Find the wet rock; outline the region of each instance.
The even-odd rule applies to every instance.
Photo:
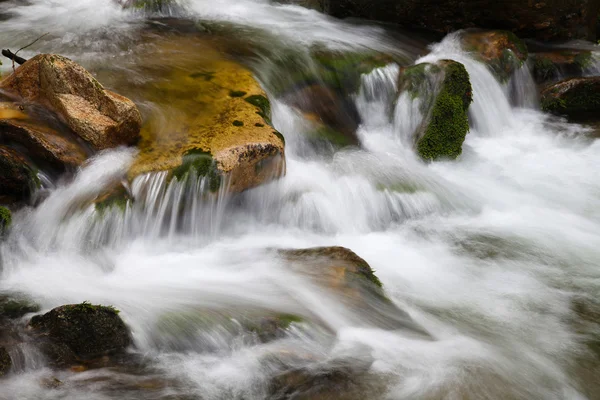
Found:
[[[0,139],[4,141],[20,145],[28,151],[29,155],[39,163],[47,163],[62,170],[75,168],[81,165],[87,157],[86,151],[75,140],[70,140],[59,132],[48,127],[31,121],[27,121],[12,119],[0,120]]]
[[[284,144],[283,136],[270,125],[270,104],[265,94],[249,70],[237,63],[223,59],[221,54],[200,39],[184,38],[175,42],[157,43],[164,57],[175,60],[172,67],[156,66],[162,73],[153,76],[161,77],[142,88],[147,92],[147,97],[156,103],[160,109],[143,128],[139,154],[129,173],[130,179],[149,172],[170,171],[171,178],[184,179],[192,173],[196,176],[208,177],[210,190],[216,192],[224,181],[223,177],[228,176],[228,192],[240,192],[282,176],[285,171]],[[201,58],[187,57],[195,48],[199,49]],[[180,63],[176,57],[185,57]],[[146,64],[146,68],[152,68],[151,64]]]
[[[557,80],[561,77],[576,77],[580,76],[593,65],[594,61],[593,56],[591,51],[583,50],[566,49],[549,52],[543,52],[532,54],[533,64],[533,74],[536,81],[539,84]]]
[[[74,305],[67,305],[58,307],[43,315],[33,317],[29,325],[41,342],[41,349],[45,354],[55,365],[62,366],[69,365],[81,360],[89,360],[107,355],[120,354],[131,344],[131,337],[127,327],[118,315],[118,311],[111,307],[93,305],[85,303]]]
[[[5,348],[0,346],[0,377],[1,377],[7,374],[11,368],[12,364],[12,361],[8,353]]]
[[[278,254],[292,270],[307,275],[317,284],[323,287],[327,292],[337,297],[351,309],[359,313],[363,318],[355,320],[358,325],[367,322],[386,329],[404,329],[422,337],[429,337],[428,333],[414,322],[407,313],[394,305],[385,295],[381,283],[367,262],[349,249],[342,247],[321,247],[317,248],[286,250],[279,250]]]
[[[114,0],[125,8],[131,8],[143,10],[151,12],[169,12],[172,8],[178,6],[174,0]]]
[[[317,138],[328,141],[339,147],[351,145],[359,145],[359,141],[357,136],[356,131],[360,122],[360,117],[354,103],[347,98],[324,86],[316,84],[314,84],[298,90],[287,96],[286,102],[299,110],[306,115],[308,119],[318,121],[325,129],[318,130],[316,133]]]
[[[11,203],[19,201],[27,201],[39,183],[36,175],[26,158],[16,151],[6,146],[0,145],[0,199],[7,203]]]
[[[593,118],[597,117],[600,110],[600,77],[588,77],[586,78],[572,78],[561,81],[544,89],[541,94],[541,106],[544,111],[559,115],[565,115],[573,119],[592,117]]]
[[[12,222],[12,214],[10,210],[5,207],[1,206],[0,207],[0,236],[9,228]],[[0,298],[0,305],[2,301],[0,296]]]
[[[393,0],[328,0],[327,5],[328,12],[340,18],[353,17],[397,23],[409,27],[418,27],[442,33],[447,33],[461,29],[474,27],[485,28],[491,27],[509,30],[522,37],[530,37],[542,40],[583,38],[595,36],[595,22],[597,15],[595,0],[556,0],[534,1],[510,0],[501,1],[485,0],[468,1],[456,0],[404,0],[400,2]],[[587,28],[589,22],[591,27]]]
[[[528,49],[524,42],[511,32],[494,30],[495,31],[475,31],[465,32],[461,37],[463,48],[468,51],[474,53],[476,58],[488,65],[494,72],[496,76],[500,81],[504,82],[508,80],[516,69],[521,67],[528,57]]]
[[[462,145],[469,130],[468,116],[467,111],[472,99],[472,90],[468,73],[462,64],[449,60],[444,60],[434,64],[421,64],[403,69],[400,74],[399,81],[399,90],[401,94],[407,92],[412,99],[419,98],[421,102],[420,110],[424,120],[417,129],[414,135],[414,141],[417,152],[423,160],[430,161],[440,159],[454,159],[462,153]]]
[[[97,150],[115,147],[121,145],[132,145],[138,141],[141,122],[141,116],[134,103],[128,99],[105,89],[92,75],[79,65],[61,55],[41,54],[30,59],[12,74],[0,82],[0,89],[26,101],[40,103],[52,109],[76,134],[89,143]]]
[[[25,295],[14,293],[10,293],[8,294],[0,294],[0,321],[4,319],[15,319],[20,318],[27,314],[31,313],[38,312],[41,307]]]

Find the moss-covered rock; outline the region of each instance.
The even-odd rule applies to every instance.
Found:
[[[27,159],[21,154],[11,148],[0,145],[0,197],[4,202],[9,203],[20,201],[27,201],[35,190],[39,185],[39,181],[36,174]]]
[[[270,104],[264,92],[249,70],[236,62],[226,60],[210,41],[197,37],[182,37],[175,40],[160,41],[155,48],[160,57],[170,61],[165,65],[153,65],[156,53],[148,54],[148,62],[144,64],[144,68],[153,72],[147,75],[156,77],[141,88],[146,98],[158,105],[142,130],[142,139],[139,144],[140,152],[129,173],[130,179],[145,173],[160,171],[171,171],[171,176],[179,179],[189,175],[190,168],[197,172],[196,176],[209,176],[211,190],[217,190],[224,175],[229,177],[229,192],[239,192],[279,177],[285,172],[284,145],[281,135],[270,126]]]
[[[399,89],[401,93],[407,91],[413,97],[423,97],[421,112],[424,118],[414,135],[417,153],[426,161],[441,159],[454,159],[462,153],[462,145],[469,130],[468,115],[467,111],[472,99],[472,90],[468,73],[462,64],[449,60],[443,60],[434,65],[428,64],[421,64],[401,70],[399,79]]]
[[[95,305],[85,302],[80,304],[60,306],[43,315],[33,317],[29,324],[35,334],[39,336],[42,351],[55,365],[67,365],[77,360],[87,360],[107,355],[122,353],[131,343],[131,336],[127,327],[119,316],[118,311],[112,307]]]
[[[590,77],[586,78],[572,78],[561,81],[544,89],[541,94],[541,104],[542,110],[548,112],[559,115],[565,115],[573,119],[582,118],[595,118],[599,115],[600,109],[600,77]]]
[[[9,209],[5,208],[7,207],[0,206],[0,235],[6,230],[9,228],[12,223],[12,214]]]
[[[464,33],[461,37],[463,46],[466,50],[474,53],[476,58],[488,65],[494,72],[498,79],[502,82],[507,81],[511,76],[515,70],[521,67],[528,57],[528,49],[524,42],[511,32],[493,30],[495,31],[473,31]]]
[[[561,49],[556,51],[535,53],[531,55],[533,62],[533,74],[537,83],[545,83],[550,81],[554,81],[561,77],[575,77],[582,76],[583,73],[594,64],[594,59],[591,51],[587,50],[567,49]]]
[[[30,313],[38,312],[40,309],[39,305],[37,304],[29,298],[21,294],[14,294],[0,294],[0,321],[3,319],[16,319]]]
[[[0,346],[0,377],[6,375],[9,371],[12,365],[12,361],[8,353],[4,347]]]

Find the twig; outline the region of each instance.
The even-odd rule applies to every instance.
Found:
[[[34,41],[19,49],[14,53],[14,57],[12,59],[12,65],[13,73],[15,77],[17,89],[21,98],[23,97],[21,92],[20,90],[20,86],[17,74],[16,73],[15,63],[15,59],[17,55],[20,51],[29,47],[50,33],[48,32],[35,39]],[[23,111],[24,111],[24,107],[21,105],[18,107]]]
[[[2,51],[2,55],[12,60],[21,65],[27,61],[27,60],[21,57],[16,55],[13,53],[8,49],[3,49]]]

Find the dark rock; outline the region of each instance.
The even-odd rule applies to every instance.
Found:
[[[8,147],[0,145],[0,196],[6,203],[10,203],[18,201],[24,201],[28,200],[35,189],[40,184],[35,173],[27,160],[19,153]]]
[[[533,60],[533,74],[536,81],[539,84],[557,80],[558,78],[577,77],[582,76],[583,73],[592,66],[594,62],[592,53],[588,50],[565,49],[553,51],[536,53],[531,56]]]
[[[39,305],[34,302],[29,298],[20,294],[0,294],[0,321],[3,319],[16,319],[30,313],[38,312],[40,308]]]
[[[541,94],[541,106],[544,111],[559,115],[565,115],[573,119],[584,118],[597,118],[600,108],[600,77],[589,77],[585,78],[572,78],[561,81],[544,89]]]
[[[597,16],[596,0],[557,0],[535,1],[511,0],[500,1],[482,0],[405,0],[401,1],[391,0],[329,0],[326,7],[331,14],[340,18],[353,17],[390,22],[412,27],[419,27],[442,33],[447,33],[461,29],[474,27],[510,30],[520,36],[536,38],[542,40],[558,40],[590,37],[589,33],[596,34],[594,22]],[[593,24],[593,28],[587,28],[587,23]]]
[[[12,361],[8,353],[5,348],[0,346],[0,377],[6,375],[9,371],[12,365]]]
[[[93,305],[85,303],[74,305],[67,305],[56,308],[43,315],[33,317],[29,325],[42,341],[41,349],[52,362],[57,365],[67,365],[72,363],[76,360],[88,360],[103,356],[122,353],[131,343],[131,337],[127,327],[118,315],[118,311],[111,307]]]

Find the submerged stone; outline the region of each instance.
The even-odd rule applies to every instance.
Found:
[[[29,298],[21,294],[15,294],[11,293],[9,294],[0,294],[0,321],[3,319],[15,319],[20,318],[27,314],[37,312],[40,310],[40,306]],[[0,211],[1,213],[1,206]]]
[[[565,115],[573,119],[582,118],[597,118],[600,108],[600,77],[586,77],[584,78],[572,78],[561,81],[544,89],[541,94],[541,104],[542,110],[548,112],[559,115]]]
[[[156,45],[173,64],[157,66],[159,73],[149,75],[158,77],[142,88],[146,97],[158,106],[142,129],[142,139],[139,144],[140,151],[129,173],[129,179],[148,172],[169,171],[171,176],[180,179],[188,175],[191,166],[196,172],[195,177],[209,177],[212,192],[220,187],[223,178],[227,176],[228,192],[240,192],[282,176],[285,172],[284,145],[281,135],[270,126],[270,104],[264,92],[250,71],[241,65],[225,59],[209,40],[185,37],[175,41],[161,41]],[[152,68],[150,63],[145,68]]]
[[[88,360],[106,355],[122,353],[131,343],[131,336],[127,327],[119,316],[117,310],[111,307],[95,305],[85,302],[80,304],[60,306],[43,315],[33,317],[29,324],[41,342],[41,349],[52,362],[57,365],[67,365],[77,360]]]
[[[399,93],[406,92],[413,98],[421,98],[421,112],[424,119],[414,134],[414,140],[417,153],[426,161],[431,161],[441,159],[454,159],[462,153],[462,145],[469,130],[468,108],[472,101],[472,90],[468,73],[462,64],[449,60],[444,60],[434,64],[421,64],[406,68],[401,71],[399,79]]]

